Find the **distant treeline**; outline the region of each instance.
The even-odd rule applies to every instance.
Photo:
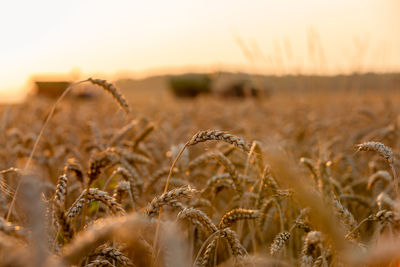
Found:
[[[219,72],[217,73],[206,73],[200,74],[188,73],[180,75],[171,75],[155,76],[140,80],[127,79],[123,79],[117,82],[124,89],[146,88],[151,90],[156,88],[164,90],[172,90],[175,94],[187,96],[197,95],[197,92],[205,93],[216,93],[222,95],[229,93],[241,86],[244,88],[249,86],[254,94],[254,89],[267,93],[266,95],[272,93],[294,91],[354,91],[377,90],[381,91],[400,90],[400,73],[388,73],[384,74],[372,73],[330,76],[296,75],[286,75],[282,76],[266,75],[252,75],[244,73],[240,73]],[[186,90],[192,90],[196,92],[184,92]]]
[[[365,74],[340,75],[332,76],[319,76],[295,75],[275,76],[253,75],[253,79],[260,82],[265,87],[273,91],[300,90],[379,90],[400,90],[400,73],[389,73],[385,74],[369,73]]]

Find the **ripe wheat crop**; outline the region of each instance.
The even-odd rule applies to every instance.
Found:
[[[0,266],[9,266],[291,266],[398,266],[400,262],[400,211],[398,187],[400,113],[398,96],[392,96],[393,106],[377,100],[386,97],[352,92],[329,92],[317,98],[310,93],[282,92],[267,99],[244,99],[240,102],[206,96],[192,100],[160,99],[156,103],[146,98],[128,98],[116,85],[104,80],[91,78],[72,85],[55,104],[47,99],[35,97],[24,103],[0,109]],[[83,83],[90,84],[104,93],[91,100],[61,99],[70,91]]]

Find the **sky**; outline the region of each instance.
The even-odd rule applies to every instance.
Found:
[[[15,1],[0,1],[0,99],[16,97],[23,90],[31,85],[32,75],[48,73],[57,74],[68,74],[75,79],[94,75],[103,78],[114,78],[128,76],[139,78],[155,74],[176,73],[187,71],[241,71],[266,74],[330,74],[373,71],[381,72],[400,71],[400,0],[282,0],[278,1],[260,0],[241,1],[213,0],[189,1],[174,0],[124,1],[120,0],[54,1],[47,0]]]

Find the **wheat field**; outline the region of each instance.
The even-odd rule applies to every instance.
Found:
[[[0,185],[0,266],[281,266],[399,266],[400,260],[398,174],[400,170],[399,129],[400,125],[399,92],[377,90],[361,91],[279,92],[264,98],[225,99],[208,96],[187,100],[176,99],[167,94],[127,92],[104,80],[90,79],[84,82],[96,85],[99,96],[90,100],[67,97],[55,104],[55,99],[32,97],[22,104],[0,107]]]

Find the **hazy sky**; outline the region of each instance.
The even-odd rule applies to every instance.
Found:
[[[226,1],[218,0],[180,1],[176,0],[150,1],[83,1],[52,1],[48,0],[20,1],[1,1],[0,7],[0,97],[4,96],[1,90],[11,90],[15,92],[24,85],[31,74],[81,72],[83,76],[95,74],[110,77],[127,73],[140,76],[168,71],[181,71],[185,68],[210,71],[222,69],[281,74],[288,73],[346,73],[354,71],[387,71],[400,70],[400,0],[337,0],[333,1],[315,0],[273,0]]]

